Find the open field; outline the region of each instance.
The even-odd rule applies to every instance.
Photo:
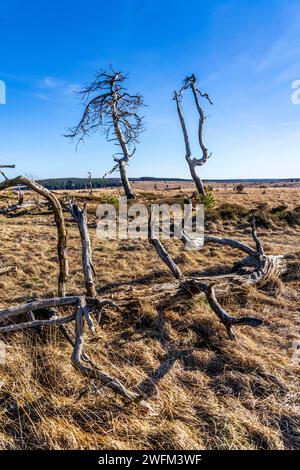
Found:
[[[147,300],[147,295],[154,285],[171,281],[170,274],[147,241],[101,241],[96,238],[96,206],[112,195],[119,196],[119,190],[95,191],[90,199],[86,190],[70,193],[88,201],[89,224],[99,297],[114,299],[121,308],[117,311],[107,307],[93,336],[88,335],[86,350],[102,368],[121,380],[131,390],[142,390],[149,405],[148,410],[135,403],[128,404],[100,382],[90,383],[73,368],[69,359],[72,350],[55,327],[50,330],[17,332],[2,337],[6,344],[7,363],[0,366],[0,449],[300,449],[300,366],[291,363],[292,343],[300,334],[300,264],[296,257],[293,272],[278,281],[276,291],[243,286],[224,292],[220,286],[219,297],[227,311],[235,315],[254,315],[265,322],[260,328],[254,329],[244,326],[237,330],[238,341],[228,341],[223,327],[212,313],[202,293],[190,303],[174,305],[158,312]],[[57,285],[56,229],[51,212],[43,209],[34,213],[8,217],[0,215],[1,250],[0,268],[15,267],[13,271],[0,274],[1,308],[34,299],[56,296]],[[235,238],[253,245],[246,214],[257,210],[259,235],[268,254],[290,253],[299,255],[300,225],[299,218],[300,188],[246,188],[244,194],[236,194],[230,186],[214,189],[215,207],[208,212],[206,228],[211,234]],[[189,251],[177,241],[168,241],[166,245],[182,271],[201,275],[226,273],[242,257],[238,251],[219,246],[207,246],[199,252]],[[70,268],[68,294],[84,293],[79,234],[71,218],[66,214]],[[149,186],[139,191],[139,201],[180,201],[187,190],[154,191]],[[4,207],[17,199],[12,190],[0,193],[0,206]],[[28,190],[25,199],[34,197]]]

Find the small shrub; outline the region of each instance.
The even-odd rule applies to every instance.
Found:
[[[288,206],[284,205],[280,205],[280,206],[275,207],[270,210],[270,213],[273,214],[280,214],[287,210]]]
[[[293,226],[300,225],[300,212],[289,210],[291,211],[286,211],[281,215],[280,219],[285,221],[289,226]]]
[[[244,191],[245,187],[244,185],[240,183],[241,184],[237,184],[234,188],[234,191],[239,194],[242,194]]]
[[[221,205],[219,210],[221,218],[227,220],[231,220],[239,218],[244,218],[248,213],[246,209],[244,207],[237,204],[230,204],[226,203]]]
[[[204,205],[205,209],[211,209],[214,207],[215,203],[214,196],[212,192],[207,188],[205,188],[205,194],[199,196],[199,202]]]
[[[257,211],[253,213],[253,214],[255,218],[256,226],[262,228],[268,229],[271,228],[272,224],[268,213],[266,211],[262,210],[261,211]]]

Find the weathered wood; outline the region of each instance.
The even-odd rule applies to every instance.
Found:
[[[208,151],[203,141],[203,128],[205,120],[206,119],[202,108],[200,104],[199,96],[207,99],[210,104],[213,104],[207,93],[201,93],[196,86],[196,76],[193,74],[184,80],[184,84],[178,93],[176,90],[174,93],[174,99],[176,103],[177,112],[183,134],[186,152],[185,157],[189,167],[190,173],[198,191],[199,195],[205,195],[205,189],[201,179],[196,172],[196,167],[204,165],[211,156]],[[183,92],[189,88],[191,89],[199,116],[198,133],[198,140],[202,153],[202,157],[198,158],[192,158],[192,154],[186,125],[181,106],[181,100]]]
[[[67,242],[67,233],[62,208],[60,202],[53,193],[41,185],[29,178],[24,176],[19,176],[13,179],[7,179],[0,183],[0,190],[4,190],[19,185],[25,185],[44,197],[50,202],[53,211],[57,229],[57,249],[59,265],[58,286],[58,296],[65,296],[66,292],[66,281],[68,274]]]
[[[151,217],[150,216],[148,223],[148,239],[150,243],[155,249],[158,255],[162,260],[168,267],[176,279],[180,279],[182,276],[182,274],[180,270],[161,242],[155,235],[155,225],[151,219]]]
[[[69,201],[68,208],[78,226],[80,234],[81,239],[82,253],[82,264],[87,295],[87,296],[96,297],[97,295],[94,279],[93,275],[94,271],[92,260],[92,255],[90,238],[87,223],[87,208],[85,204],[82,209],[79,207],[74,198]]]
[[[0,322],[8,318],[17,316],[19,315],[29,313],[27,312],[53,307],[78,304],[79,296],[70,296],[68,297],[58,297],[46,299],[42,299],[30,302],[0,310]]]
[[[231,247],[242,251],[253,257],[257,256],[257,252],[253,249],[247,245],[239,241],[233,239],[227,238],[222,238],[209,235],[205,235],[204,238],[204,244],[208,244],[210,243],[215,244],[213,243]]]
[[[58,317],[60,318],[55,317],[45,320],[34,320],[27,322],[10,325],[4,327],[0,327],[0,334],[5,333],[21,330],[38,327],[56,325],[56,326],[65,324],[70,322],[74,320],[75,318],[75,314],[74,314],[64,317]]]
[[[131,401],[142,399],[141,395],[130,391],[117,379],[104,372],[97,367],[83,350],[84,338],[84,321],[86,320],[90,331],[94,332],[94,325],[91,316],[91,311],[108,304],[115,305],[110,300],[100,300],[96,298],[75,296],[73,297],[68,297],[45,299],[27,303],[6,309],[0,311],[0,320],[5,320],[17,315],[24,314],[28,314],[30,321],[8,325],[0,328],[0,334],[10,333],[16,331],[33,328],[49,326],[56,326],[60,328],[65,337],[73,347],[73,352],[71,358],[72,364],[83,374],[91,379],[97,379],[101,381],[117,393]],[[35,320],[33,312],[37,310],[46,311],[52,307],[63,306],[68,305],[76,305],[76,313],[63,317],[57,313],[54,317],[52,309],[50,310],[51,318],[46,320]],[[65,325],[75,320],[75,341],[71,336],[65,326]],[[81,361],[89,363],[91,367],[84,366]],[[142,400],[139,404],[143,405]],[[90,304],[91,308],[87,305]]]
[[[35,200],[31,201],[29,201],[18,203],[2,209],[0,209],[0,214],[6,215],[7,214],[20,210],[24,209],[24,211],[30,210],[38,207],[43,204],[48,204],[48,202],[39,202]]]
[[[72,364],[84,375],[92,379],[97,379],[104,383],[116,392],[131,401],[141,398],[139,394],[130,391],[118,380],[112,377],[108,374],[102,371],[91,362],[86,355],[85,360],[93,367],[88,367],[82,364],[81,360],[83,356],[84,334],[84,320],[86,305],[84,298],[80,298],[75,316],[75,340],[74,349],[71,358]]]

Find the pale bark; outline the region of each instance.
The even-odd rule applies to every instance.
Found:
[[[81,239],[82,253],[82,264],[87,295],[93,297],[97,296],[94,280],[94,275],[93,277],[94,270],[92,262],[92,256],[91,245],[87,222],[87,210],[86,205],[81,209],[74,199],[69,201],[68,208],[78,226],[80,234]]]
[[[205,195],[205,189],[201,178],[197,174],[196,167],[204,165],[211,156],[208,151],[203,141],[203,128],[205,120],[206,119],[202,108],[200,104],[199,96],[206,98],[211,105],[212,103],[207,93],[201,93],[196,87],[196,79],[194,75],[186,78],[184,84],[179,93],[175,91],[174,94],[174,99],[176,103],[177,111],[183,134],[186,152],[185,157],[189,166],[190,173],[197,189],[199,195]],[[197,110],[199,115],[198,136],[199,145],[202,152],[202,158],[192,158],[192,154],[188,134],[186,125],[181,106],[181,98],[184,90],[191,88]]]
[[[73,352],[71,358],[72,364],[84,375],[91,379],[96,379],[101,381],[117,393],[131,401],[142,399],[141,395],[130,391],[117,379],[111,376],[97,367],[83,350],[84,340],[84,321],[86,321],[91,332],[94,333],[94,325],[91,316],[91,312],[107,304],[114,305],[110,300],[100,300],[96,298],[74,296],[72,297],[66,297],[47,299],[43,299],[9,308],[0,311],[0,321],[8,320],[18,315],[25,314],[29,315],[29,321],[20,323],[15,323],[0,327],[0,334],[10,333],[16,331],[33,328],[49,326],[55,326],[59,327],[66,338],[73,347]],[[64,317],[60,316],[58,312],[54,313],[51,307],[67,306],[72,305],[76,306],[76,313]],[[36,320],[33,312],[37,311],[44,312],[50,309],[51,318],[46,320]],[[72,337],[64,325],[75,320],[75,341]],[[82,361],[89,363],[90,368],[83,364]],[[144,407],[143,400],[139,402]]]
[[[20,185],[26,185],[34,191],[46,198],[50,203],[53,211],[57,229],[57,250],[59,266],[58,285],[58,296],[65,296],[66,292],[66,281],[68,274],[67,242],[67,233],[62,208],[60,202],[54,194],[47,189],[31,179],[24,176],[19,176],[11,180],[6,179],[4,182],[0,183],[0,190],[1,190]]]
[[[88,367],[81,362],[83,356],[84,334],[84,320],[86,305],[84,298],[81,298],[78,304],[75,316],[75,340],[74,349],[71,358],[72,364],[84,375],[91,379],[97,379],[104,383],[116,392],[129,400],[136,400],[140,398],[140,395],[130,391],[118,380],[112,377],[108,374],[102,371],[92,363],[88,356],[86,354],[84,360],[90,363],[92,367]]]

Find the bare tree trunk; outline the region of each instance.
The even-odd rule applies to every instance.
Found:
[[[181,107],[180,100],[179,96],[177,92],[174,93],[174,98],[176,102],[177,110],[182,130],[183,134],[186,151],[185,157],[188,164],[191,176],[196,186],[199,195],[204,195],[205,191],[203,183],[201,179],[196,172],[196,166],[194,162],[191,157],[192,154],[187,130],[186,126]]]
[[[89,189],[89,194],[92,195],[93,191],[92,179],[92,175],[91,172],[88,172]]]
[[[197,175],[195,167],[192,162],[190,158],[185,158],[187,159],[190,171],[190,173],[193,179],[198,192],[201,195],[205,195],[205,189],[202,181],[200,177]]]
[[[123,154],[123,158],[117,159],[121,178],[123,187],[124,187],[125,194],[128,199],[132,199],[136,197],[130,185],[129,179],[128,179],[126,171],[126,166],[128,162],[132,155],[129,151],[124,135],[120,126],[119,118],[119,112],[116,103],[116,98],[115,93],[113,90],[114,81],[111,84],[111,93],[114,98],[111,105],[113,123],[116,136],[118,140]]]
[[[92,262],[92,258],[90,238],[87,223],[87,210],[86,205],[81,209],[75,201],[74,199],[69,202],[68,207],[74,219],[78,226],[80,234],[82,247],[82,263],[85,283],[87,295],[91,297],[96,297],[97,293],[95,287],[94,278],[93,276],[94,270]]]
[[[55,195],[47,189],[34,181],[24,176],[19,176],[10,180],[7,179],[0,184],[0,190],[4,190],[10,187],[21,185],[25,185],[29,187],[34,191],[46,198],[50,203],[53,211],[57,229],[57,249],[59,266],[58,285],[58,292],[59,296],[65,296],[66,292],[66,287],[65,285],[68,274],[67,244],[67,235],[63,213],[61,205],[59,201]]]
[[[135,198],[135,195],[131,187],[129,180],[127,176],[126,167],[126,162],[122,159],[120,160],[119,161],[119,169],[123,187],[126,195],[128,199],[132,199]]]
[[[203,127],[206,118],[200,104],[199,96],[205,98],[212,105],[212,101],[207,93],[202,93],[196,86],[196,78],[194,74],[186,78],[183,86],[179,92],[174,91],[174,99],[176,102],[177,110],[183,134],[186,150],[186,159],[188,163],[191,175],[195,183],[199,195],[205,195],[205,189],[201,179],[196,172],[196,167],[204,165],[212,154],[208,154],[208,150],[203,141]],[[191,88],[196,107],[199,114],[198,135],[198,140],[202,153],[202,157],[195,158],[191,158],[192,155],[186,125],[181,106],[181,99],[183,91],[189,88]]]

